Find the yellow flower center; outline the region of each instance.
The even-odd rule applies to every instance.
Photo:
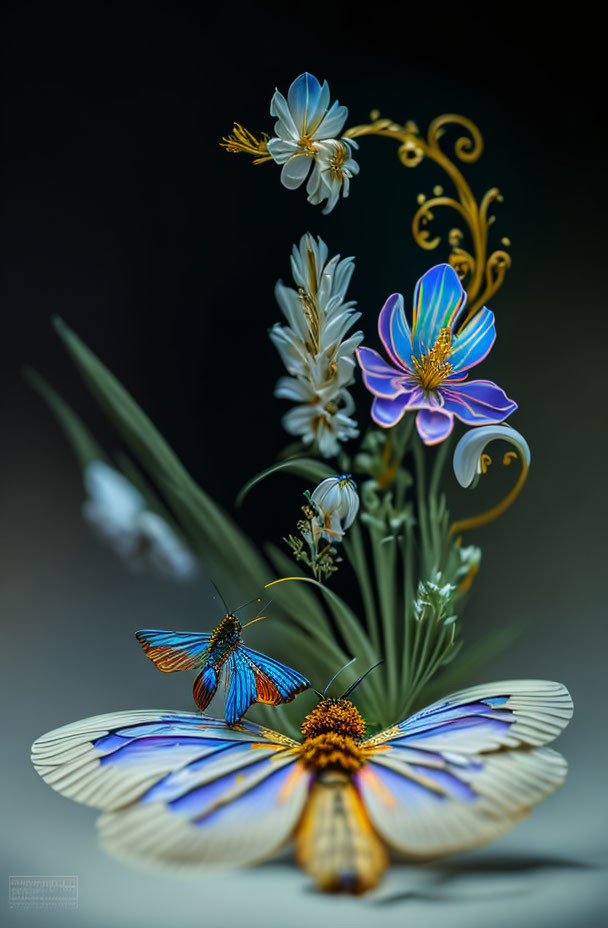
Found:
[[[448,360],[452,352],[452,333],[450,328],[442,328],[432,349],[420,358],[412,358],[412,362],[422,388],[427,392],[435,389],[451,374],[453,369]]]
[[[340,144],[329,164],[329,169],[334,176],[341,182],[344,177],[344,172],[343,167],[349,156],[349,152],[345,145]]]

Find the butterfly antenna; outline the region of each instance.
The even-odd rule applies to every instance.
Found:
[[[255,622],[256,622],[268,617],[264,615],[259,614],[263,612],[272,604],[272,600],[270,600],[263,605],[260,611],[253,619],[241,626],[242,629],[247,627]]]
[[[356,658],[353,658],[347,663],[338,670],[332,677],[327,684],[322,694],[322,698],[325,698],[327,691],[331,685],[340,673],[351,665],[355,662]]]
[[[218,588],[210,577],[208,579],[210,583],[221,603],[226,613],[228,613],[228,608],[222,595]]]
[[[369,673],[385,661],[382,658],[373,665],[348,688],[341,698],[343,699],[347,698],[362,681],[366,678]]]
[[[256,597],[247,602],[236,609],[232,610],[231,615],[236,615],[236,613],[252,603],[256,602],[259,603],[261,602],[261,597]]]

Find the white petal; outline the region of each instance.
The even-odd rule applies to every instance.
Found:
[[[277,90],[276,90],[271,101],[270,112],[271,115],[277,117],[279,122],[275,126],[275,131],[279,134],[277,129],[281,130],[280,134],[281,138],[290,138],[297,142],[299,141],[300,135],[295,124],[285,97]]]
[[[281,174],[281,183],[288,189],[297,189],[305,180],[310,170],[312,159],[305,155],[295,155],[284,164]]]
[[[341,132],[348,115],[348,109],[344,106],[340,106],[336,100],[330,109],[326,114],[313,136],[314,139],[324,139],[337,137]]]
[[[524,459],[527,467],[529,466],[531,457],[529,446],[523,436],[517,430],[505,425],[492,425],[470,429],[461,439],[455,449],[453,459],[453,467],[456,478],[462,487],[470,487],[478,471],[478,467],[482,454],[489,443],[497,439],[505,440],[518,448]]]

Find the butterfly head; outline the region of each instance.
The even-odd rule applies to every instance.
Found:
[[[210,648],[212,649],[222,645],[227,646],[234,645],[239,642],[242,625],[233,613],[229,613],[225,617],[218,625],[212,634],[210,641]]]

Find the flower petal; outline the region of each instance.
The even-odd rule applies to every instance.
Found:
[[[411,371],[412,342],[410,328],[405,313],[403,296],[397,293],[390,296],[385,303],[379,315],[378,327],[380,336],[387,352],[395,364]]]
[[[450,359],[454,372],[464,371],[480,363],[487,355],[493,346],[496,336],[494,314],[484,306],[453,339]]]
[[[281,183],[288,189],[297,189],[305,180],[311,168],[311,159],[304,155],[295,155],[286,162],[283,167],[281,173]]]
[[[462,421],[471,425],[483,425],[501,422],[517,409],[517,404],[508,398],[502,389],[492,382],[484,380],[478,380],[459,384],[449,388],[442,389],[441,393],[444,399],[444,410],[454,414]]]
[[[433,445],[441,442],[447,438],[453,429],[453,416],[447,412],[432,411],[429,409],[421,409],[418,414],[416,420],[416,424],[418,432],[423,442],[427,445]]]
[[[273,138],[268,141],[267,145],[269,153],[273,159],[277,164],[283,164],[301,150],[297,142],[293,141],[286,141],[280,138]]]
[[[356,353],[359,364],[362,370],[363,380],[369,391],[377,396],[387,398],[394,398],[404,392],[403,385],[403,372],[388,365],[375,350],[364,347],[359,347]]]
[[[320,122],[313,135],[313,139],[320,139],[335,138],[339,136],[348,115],[348,108],[335,101]]]
[[[322,88],[317,78],[306,71],[294,80],[289,89],[287,100],[292,117],[301,136],[308,135],[320,120],[322,112],[326,109],[329,102],[329,88],[326,81]]]
[[[278,136],[283,139],[291,138],[298,143],[300,135],[292,117],[288,104],[283,95],[277,89],[272,98],[270,108],[270,114],[279,120],[275,125],[275,131]]]
[[[453,454],[453,466],[455,475],[460,485],[466,488],[472,484],[478,471],[481,456],[490,442],[499,439],[509,442],[519,450],[528,468],[531,457],[528,444],[523,436],[516,430],[506,425],[493,425],[469,430],[459,441]]]
[[[397,424],[401,419],[407,410],[413,408],[418,408],[418,404],[423,400],[422,392],[419,388],[415,388],[408,393],[402,393],[394,398],[376,397],[373,402],[371,413],[372,417],[377,424],[385,428],[389,428]]]
[[[442,328],[451,328],[458,314],[466,302],[466,295],[459,278],[455,271],[450,265],[443,264],[430,268],[417,283],[414,296],[412,334],[415,357],[419,357],[431,350]]]

